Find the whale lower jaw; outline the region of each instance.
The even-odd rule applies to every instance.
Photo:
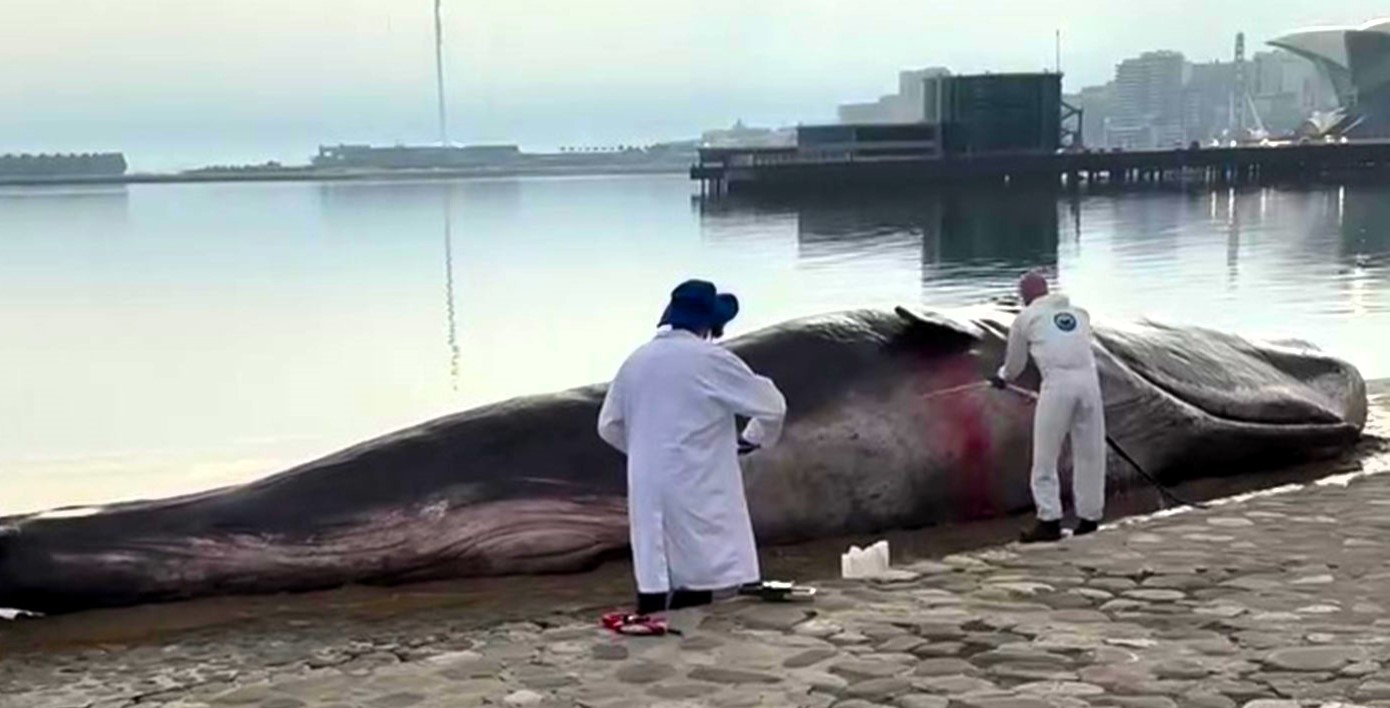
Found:
[[[622,497],[516,499],[452,506],[441,500],[404,509],[378,510],[344,521],[327,531],[300,537],[242,534],[180,538],[132,537],[116,545],[108,542],[87,552],[78,546],[49,554],[48,572],[28,587],[10,587],[0,594],[0,605],[50,613],[215,595],[317,591],[351,584],[382,585],[471,576],[579,572],[628,547],[627,506]]]

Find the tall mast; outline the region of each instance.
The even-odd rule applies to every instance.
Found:
[[[442,31],[441,6],[442,0],[435,0],[434,5],[436,68],[438,108],[439,138],[441,145],[448,145],[448,138],[444,82],[442,49]]]

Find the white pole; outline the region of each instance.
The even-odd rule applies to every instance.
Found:
[[[1061,51],[1060,29],[1057,29],[1055,39],[1055,68],[1057,73],[1061,73],[1060,59]]]
[[[436,60],[438,107],[439,137],[441,145],[448,146],[448,138],[443,68],[442,49],[442,39],[441,0],[435,0],[434,5]]]

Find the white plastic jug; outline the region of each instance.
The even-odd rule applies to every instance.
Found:
[[[871,577],[885,573],[889,569],[890,561],[889,546],[887,540],[880,540],[866,549],[862,549],[856,546],[851,546],[847,553],[841,555],[842,578],[860,578]]]
[[[859,569],[863,552],[858,546],[851,546],[846,553],[841,555],[841,570],[843,578],[855,578],[860,577]]]
[[[890,566],[890,556],[889,545],[886,540],[880,540],[867,550],[873,554],[873,565],[874,573],[878,574],[886,572]]]

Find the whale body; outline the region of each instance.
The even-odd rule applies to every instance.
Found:
[[[0,543],[0,606],[52,613],[216,595],[316,590],[348,584],[388,584],[456,577],[581,571],[628,549],[624,458],[597,438],[595,424],[606,387],[598,385],[482,406],[385,435],[255,482],[181,497],[10,517]],[[756,536],[762,546],[1011,514],[1029,509],[1032,400],[978,384],[1001,363],[1013,311],[994,307],[947,313],[899,309],[850,311],[794,320],[731,340],[726,345],[783,390],[790,410],[780,444],[744,458],[745,483]],[[1205,329],[1148,322],[1112,324],[1097,321],[1094,328],[1108,435],[1143,471],[1165,482],[1250,471],[1340,451],[1357,442],[1367,418],[1366,385],[1354,366],[1299,342],[1263,343]],[[1108,461],[1109,494],[1147,483],[1113,450]],[[1021,385],[1036,389],[1037,373],[1031,366]]]

